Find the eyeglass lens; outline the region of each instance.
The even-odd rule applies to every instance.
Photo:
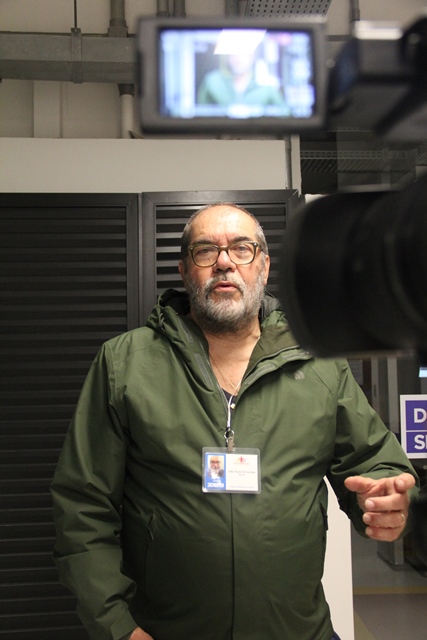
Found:
[[[245,243],[237,243],[226,248],[218,247],[215,245],[201,245],[193,247],[192,252],[195,263],[199,266],[212,266],[217,260],[221,251],[226,250],[230,259],[236,264],[246,264],[252,261],[253,259],[256,248],[253,244]]]

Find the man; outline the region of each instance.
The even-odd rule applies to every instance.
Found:
[[[280,116],[289,115],[290,111],[286,104],[284,97],[279,88],[270,83],[260,84],[256,81],[254,72],[255,66],[255,54],[240,54],[223,55],[226,60],[222,60],[218,69],[208,72],[201,81],[197,94],[197,104],[211,104],[224,106],[241,105],[256,107],[273,105],[280,108]]]
[[[79,613],[92,638],[99,640],[310,640],[336,639],[321,584],[327,529],[327,490],[322,479],[327,475],[341,504],[359,531],[377,540],[395,540],[403,533],[408,515],[409,493],[414,491],[415,473],[396,440],[371,409],[350,373],[346,361],[317,360],[297,346],[276,300],[264,292],[270,264],[264,233],[252,215],[230,203],[210,206],[194,214],[184,230],[179,270],[188,294],[168,290],[161,297],[145,326],[105,343],[91,368],[60,458],[52,488],[57,531],[56,558],[62,580],[77,594]],[[221,453],[227,469],[225,491],[204,486],[203,459]],[[205,587],[207,579],[222,587],[214,593]]]
[[[221,461],[218,455],[210,457],[209,463],[208,476],[213,479],[221,479],[224,475],[224,471],[221,467]]]

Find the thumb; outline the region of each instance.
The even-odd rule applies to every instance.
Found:
[[[348,490],[353,492],[360,493],[364,493],[368,491],[373,485],[372,479],[360,476],[350,476],[345,481],[345,485]]]

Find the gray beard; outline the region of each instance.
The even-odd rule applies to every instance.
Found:
[[[260,270],[254,288],[248,288],[244,282],[236,282],[231,276],[223,275],[214,277],[207,281],[203,287],[196,285],[190,277],[185,281],[190,300],[190,306],[201,328],[211,333],[221,334],[226,333],[237,333],[249,326],[258,314],[264,294],[264,276]],[[216,302],[212,300],[210,294],[216,283],[223,281],[230,281],[239,289],[241,296],[238,301],[233,300],[232,294],[222,294],[222,299]]]

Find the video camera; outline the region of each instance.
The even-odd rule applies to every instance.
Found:
[[[427,15],[419,18],[405,30],[394,25],[361,22],[334,60],[330,57],[323,18],[277,19],[236,18],[212,19],[169,18],[140,20],[138,36],[140,119],[143,132],[158,134],[244,134],[283,137],[292,133],[321,132],[329,127],[361,125],[390,140],[418,143],[427,137]],[[291,326],[298,341],[315,355],[326,357],[378,351],[414,350],[424,359],[427,347],[427,176],[400,191],[370,190],[340,193],[320,198],[302,209],[289,223],[285,234],[281,271],[281,298]],[[251,65],[250,84],[244,91],[232,77],[245,64]]]

